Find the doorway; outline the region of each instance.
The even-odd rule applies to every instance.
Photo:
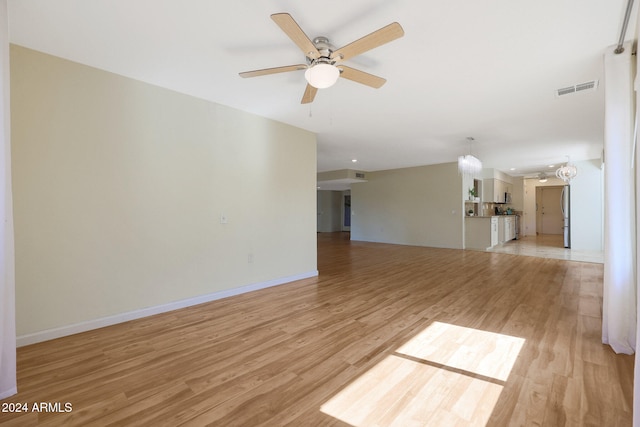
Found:
[[[541,235],[559,235],[563,234],[564,217],[563,217],[561,201],[562,201],[562,186],[550,186],[546,187],[537,187],[536,192],[536,234]]]
[[[348,194],[343,194],[343,207],[342,212],[343,210],[342,221],[342,231],[350,231],[351,219],[351,197],[350,193]]]

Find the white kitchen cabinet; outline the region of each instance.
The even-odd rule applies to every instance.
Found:
[[[512,221],[510,227],[510,233],[511,239],[509,240],[514,240],[516,237],[517,236],[516,229],[517,222],[515,217],[512,217]]]
[[[512,239],[510,235],[512,220],[513,219],[509,217],[505,217],[504,220],[504,241],[506,242]]]
[[[496,183],[495,186],[497,194],[496,195],[496,201],[504,202],[504,195],[506,191],[507,187],[507,183],[503,181],[495,179]]]
[[[503,225],[504,229],[503,233],[504,235],[504,241],[500,243],[503,243],[515,239],[516,235],[516,231],[515,228],[516,224],[515,217],[511,216],[505,216]]]
[[[510,192],[509,188],[510,184],[498,179],[484,179],[483,182],[483,201],[486,202],[500,203],[504,203],[505,193]]]
[[[498,244],[499,240],[499,235],[498,228],[499,218],[497,217],[491,217],[491,247],[492,247]]]
[[[484,179],[483,182],[483,196],[482,201],[485,202],[494,202],[494,180],[492,179]]]

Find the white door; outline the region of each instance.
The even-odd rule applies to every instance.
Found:
[[[563,216],[561,208],[561,201],[562,187],[557,187],[542,187],[541,192],[541,201],[540,206],[541,212],[541,221],[540,234],[563,234]]]

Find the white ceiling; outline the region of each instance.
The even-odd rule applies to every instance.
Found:
[[[325,0],[316,3],[287,0],[134,0],[9,0],[10,39],[13,43],[277,120],[318,133],[318,172],[348,168],[369,171],[455,161],[469,150],[468,135],[476,138],[472,151],[487,166],[515,175],[534,172],[566,160],[567,154],[575,161],[601,157],[603,133],[603,53],[607,47],[618,43],[627,0],[495,0],[489,1],[437,0]],[[237,72],[305,62],[303,54],[269,17],[276,12],[289,12],[311,39],[323,34],[338,48],[396,20],[403,26],[406,36],[346,61],[346,65],[386,78],[388,83],[377,90],[341,78],[334,87],[318,91],[314,104],[300,105],[305,83],[302,71],[244,79]],[[556,98],[555,89],[596,79],[602,83],[597,91]],[[636,33],[634,8],[626,39],[634,39]]]

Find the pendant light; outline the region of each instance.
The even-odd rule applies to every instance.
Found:
[[[477,158],[471,154],[471,144],[474,140],[474,137],[466,137],[469,142],[469,155],[458,156],[458,167],[459,173],[465,176],[474,177],[478,175],[482,170],[482,162]]]
[[[567,156],[567,163],[563,166],[556,170],[556,176],[561,179],[566,183],[570,183],[570,182],[577,174],[577,167],[570,162],[569,156]]]

